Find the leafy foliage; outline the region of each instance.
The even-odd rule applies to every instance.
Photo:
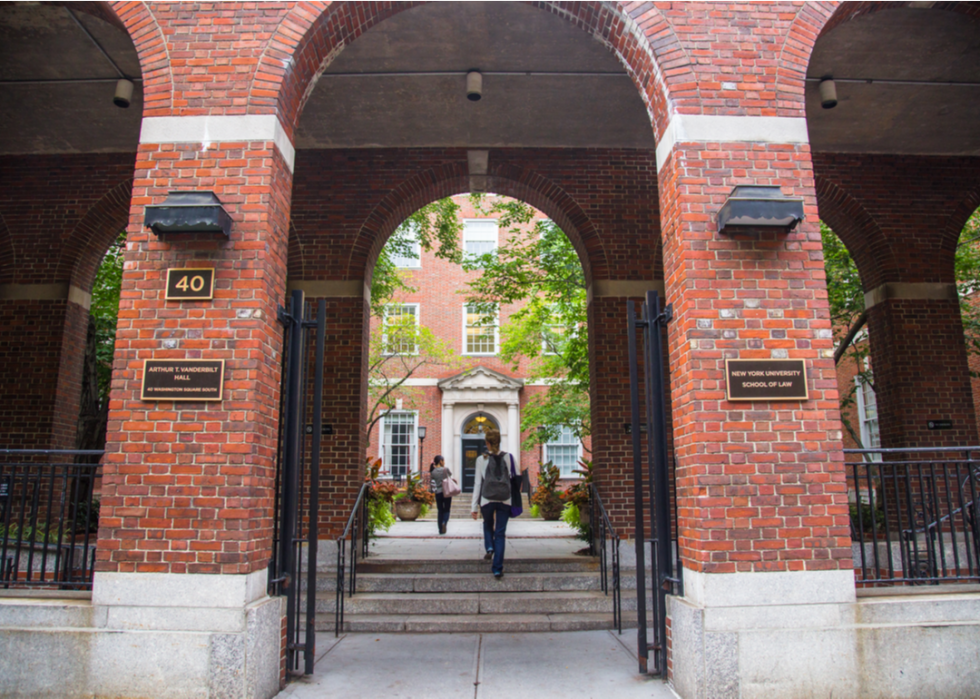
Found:
[[[95,328],[97,369],[99,392],[102,401],[107,399],[111,378],[112,364],[120,298],[123,267],[123,254],[125,249],[126,235],[124,230],[106,253],[96,275],[92,293],[90,316]]]
[[[551,380],[547,391],[532,398],[524,413],[521,429],[530,434],[523,447],[527,449],[558,438],[564,425],[579,439],[590,434],[588,337],[586,332],[587,304],[585,276],[576,251],[562,230],[551,220],[534,220],[535,209],[520,201],[496,197],[491,200],[471,194],[478,211],[489,216],[497,216],[501,229],[505,231],[505,241],[496,251],[462,261],[464,269],[483,272],[470,283],[466,301],[476,307],[490,321],[500,306],[510,304],[520,305],[502,329],[501,360],[517,366],[523,357],[531,360],[527,380]]]

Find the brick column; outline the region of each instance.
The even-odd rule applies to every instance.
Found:
[[[684,598],[670,598],[672,673],[681,696],[717,696],[731,691],[731,683],[748,682],[755,673],[743,665],[765,657],[767,681],[791,687],[797,676],[809,673],[813,693],[829,693],[851,659],[838,663],[834,649],[852,638],[816,618],[834,618],[855,598],[836,381],[811,163],[803,119],[748,117],[675,117],[658,150],[667,301],[675,307],[669,330],[671,380],[681,555],[684,568]],[[761,230],[737,237],[719,235],[715,217],[735,184],[780,185],[784,194],[805,199],[806,221],[788,235]],[[759,359],[797,358],[806,361],[809,401],[736,403],[727,401],[724,373],[726,358]],[[790,630],[779,619],[805,612],[813,614]],[[819,679],[808,668],[825,668]]]
[[[93,604],[108,607],[108,620],[125,628],[138,616],[142,633],[130,652],[134,676],[154,661],[161,667],[146,676],[186,681],[191,667],[205,668],[195,680],[232,695],[269,696],[279,689],[281,599],[267,596],[267,573],[271,552],[282,338],[276,307],[284,300],[292,151],[276,117],[243,117],[164,117],[144,120],[137,160],[115,358]],[[144,360],[176,358],[225,359],[225,376],[221,402],[141,401]],[[162,240],[143,226],[145,205],[162,203],[170,190],[214,191],[233,220],[230,238],[188,233]],[[213,301],[175,302],[165,300],[166,269],[189,266],[214,267],[216,281]],[[179,658],[156,657],[155,647],[185,647]]]
[[[332,426],[332,434],[323,438],[321,445],[320,474],[320,503],[318,515],[319,539],[331,541],[319,547],[318,560],[321,566],[330,565],[336,553],[335,539],[343,530],[364,480],[366,439],[365,435],[367,367],[369,336],[369,303],[362,280],[344,281],[289,280],[289,289],[303,289],[308,303],[315,309],[321,297],[326,300],[326,321],[324,367],[323,422]],[[312,363],[307,378],[311,415],[314,378]],[[314,350],[309,347],[311,358]]]

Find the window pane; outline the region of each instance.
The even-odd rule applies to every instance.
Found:
[[[399,268],[417,268],[421,266],[421,249],[418,232],[413,226],[406,229],[399,228],[395,234],[401,240],[408,242],[410,246],[410,252],[405,252],[405,254],[392,254],[391,258],[394,265]]]
[[[465,352],[471,354],[494,354],[496,350],[496,336],[495,325],[484,327],[479,325],[482,315],[467,306],[465,310],[466,319],[465,338]]]
[[[384,463],[391,476],[403,478],[407,475],[413,464],[413,450],[415,443],[414,435],[415,414],[410,412],[393,412],[385,416],[384,438]]]
[[[578,467],[580,443],[569,428],[563,427],[562,431],[555,441],[546,444],[546,461],[550,461],[560,469],[562,477],[576,477],[580,476],[574,472]]]
[[[487,219],[483,220],[464,220],[463,243],[463,250],[466,258],[473,258],[496,251],[498,240],[498,226],[496,220]]]
[[[385,329],[383,340],[385,354],[416,354],[418,350],[416,339],[416,334],[418,318],[418,304],[393,304],[385,307],[384,325]]]

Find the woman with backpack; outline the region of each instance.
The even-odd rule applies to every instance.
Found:
[[[482,514],[485,546],[485,560],[492,560],[491,568],[494,578],[500,580],[503,576],[503,565],[507,524],[511,514],[511,478],[522,475],[523,471],[517,472],[513,456],[500,451],[500,432],[490,429],[485,436],[487,452],[476,459],[476,469],[471,509],[474,521],[478,518],[478,514]]]

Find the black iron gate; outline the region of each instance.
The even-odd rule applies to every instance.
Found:
[[[293,291],[289,309],[279,307],[279,320],[284,326],[284,358],[275,505],[273,553],[270,563],[270,594],[287,596],[286,671],[299,670],[299,652],[304,656],[304,674],[312,674],[315,657],[315,623],[318,501],[321,440],[323,430],[322,416],[326,305],[323,299],[319,300],[314,318],[310,319],[302,291]],[[308,391],[307,370],[311,360],[314,366],[311,419],[308,423]],[[315,349],[312,358],[308,351],[308,335],[315,330]],[[310,457],[306,459],[306,448],[309,443]]]
[[[634,476],[636,564],[637,576],[638,654],[640,673],[666,675],[666,598],[668,594],[683,594],[679,557],[675,555],[676,537],[672,529],[672,520],[676,523],[676,512],[672,506],[670,474],[668,460],[662,337],[664,328],[671,318],[672,308],[669,304],[661,311],[659,293],[652,291],[648,293],[637,318],[634,302],[628,301],[631,422]],[[647,434],[647,471],[650,494],[649,518],[650,538],[646,538],[646,514],[644,510],[642,432]],[[642,341],[644,372],[645,421],[641,423],[640,411],[638,334]],[[648,600],[647,588],[646,544],[650,545],[650,580],[653,586]],[[647,601],[651,602],[652,640],[648,633]],[[653,668],[648,670],[648,658],[653,652]]]

